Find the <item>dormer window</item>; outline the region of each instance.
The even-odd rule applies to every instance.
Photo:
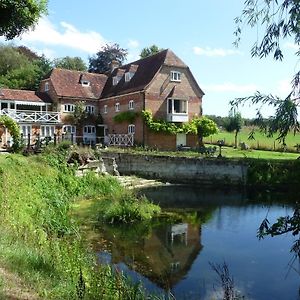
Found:
[[[171,71],[170,75],[171,79],[171,81],[180,82],[181,80],[181,73],[177,71]]]
[[[114,76],[113,79],[113,86],[116,86],[120,80],[122,78],[119,76]]]
[[[49,83],[47,82],[45,82],[44,90],[45,92],[49,91]]]
[[[132,72],[126,72],[125,75],[125,82],[129,82],[133,76],[135,74]]]
[[[90,81],[84,80],[81,81],[82,86],[90,86]]]

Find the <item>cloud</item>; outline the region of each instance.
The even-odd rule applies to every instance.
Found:
[[[139,42],[136,40],[129,40],[127,46],[130,48],[138,48],[139,46]]]
[[[240,55],[242,54],[240,51],[236,50],[219,48],[215,48],[213,49],[209,47],[203,48],[194,46],[193,49],[194,54],[199,55],[200,57],[200,55],[212,57],[217,57],[215,56],[223,57],[231,55]]]
[[[64,21],[60,22],[60,26],[58,28],[52,24],[48,18],[42,18],[34,29],[34,30],[27,32],[22,35],[20,39],[16,39],[15,41],[20,41],[23,45],[28,43],[33,44],[40,43],[46,45],[47,47],[52,46],[60,46],[67,47],[82,51],[91,54],[95,53],[103,46],[108,42],[98,33],[94,31],[90,31],[82,32],[78,30],[75,26]]]
[[[217,84],[203,85],[203,87],[204,91],[217,92],[229,92],[248,93],[254,92],[260,89],[259,88],[258,86],[254,84],[250,84],[240,85],[228,82],[226,82],[221,84]]]
[[[288,49],[297,50],[299,50],[299,45],[298,45],[294,43],[288,42],[284,44],[284,47]]]

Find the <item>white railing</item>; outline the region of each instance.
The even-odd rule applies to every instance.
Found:
[[[134,144],[134,134],[109,134],[108,137],[108,142],[110,146],[133,146]]]
[[[40,123],[51,123],[53,124],[60,123],[60,114],[57,112],[41,112],[37,111],[21,110],[3,109],[1,110],[0,111],[0,115],[6,115],[10,117],[16,121],[17,122]]]

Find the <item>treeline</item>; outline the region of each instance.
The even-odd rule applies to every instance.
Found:
[[[217,124],[219,128],[224,128],[225,130],[227,126],[230,122],[231,117],[229,116],[224,117],[213,115],[207,115],[205,116],[212,120]],[[242,118],[242,125],[245,126],[256,126],[257,124],[257,119],[253,118],[249,119],[250,118]]]

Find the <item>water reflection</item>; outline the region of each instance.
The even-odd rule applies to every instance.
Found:
[[[218,263],[227,262],[231,273],[234,277],[237,287],[247,299],[298,299],[299,275],[294,272],[288,272],[288,263],[290,259],[289,251],[292,241],[292,237],[269,239],[258,241],[256,233],[260,223],[268,212],[270,221],[289,213],[293,210],[288,199],[285,201],[279,196],[269,194],[265,195],[251,195],[234,191],[210,191],[178,186],[159,187],[140,191],[154,202],[158,203],[168,211],[176,212],[176,217],[171,219],[167,217],[161,220],[155,220],[150,224],[141,224],[126,226],[107,226],[99,225],[98,238],[108,242],[95,244],[95,250],[102,259],[109,257],[109,263],[116,265],[129,273],[131,277],[142,279],[151,290],[156,286],[172,291],[178,299],[212,299],[217,284],[216,276],[209,266],[209,262]]]

